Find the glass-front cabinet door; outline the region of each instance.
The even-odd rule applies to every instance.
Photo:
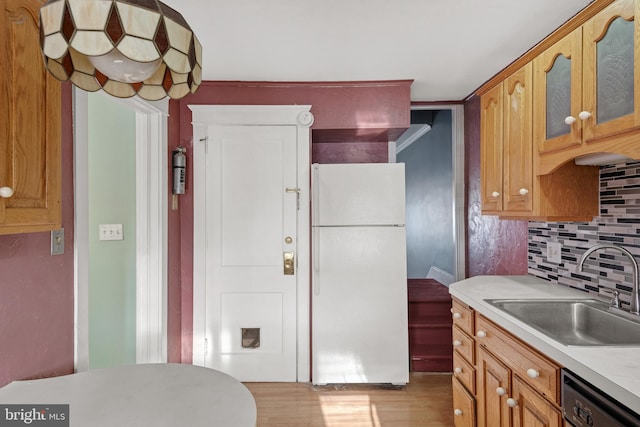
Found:
[[[616,134],[640,125],[640,84],[640,62],[636,58],[640,46],[639,39],[638,23],[635,17],[635,0],[618,0],[591,19],[583,27],[583,77],[584,81],[583,94],[583,115],[590,115],[583,121],[584,133],[583,138],[586,143],[603,136]]]
[[[535,95],[534,118],[534,141],[537,145],[538,152],[543,153],[579,145],[582,143],[582,124],[578,116],[581,111],[582,101],[582,29],[578,28],[552,46],[539,56],[534,59],[534,85]]]

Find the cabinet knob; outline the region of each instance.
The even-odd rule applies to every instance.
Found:
[[[453,346],[456,347],[460,347],[462,345],[461,341],[457,340],[454,340],[453,342]]]
[[[486,337],[486,332],[481,330],[479,330],[476,335],[478,338],[482,338]]]
[[[589,112],[587,111],[583,111],[581,112],[580,112],[578,117],[582,120],[586,120],[592,116],[593,115]]]
[[[462,368],[458,367],[457,366],[454,370],[455,374],[461,374],[462,372]]]
[[[10,187],[0,187],[0,197],[5,198],[9,198],[14,194],[14,190]]]
[[[500,387],[499,386],[496,390],[496,393],[500,396],[502,396],[506,394],[506,390],[504,388]]]
[[[516,407],[518,404],[517,400],[516,400],[512,398],[508,398],[506,401],[507,405],[508,406],[512,408]]]
[[[523,196],[527,195],[529,191],[525,188],[521,188],[519,191],[519,194]]]
[[[454,411],[454,415],[457,416],[461,416],[463,413],[464,412],[460,409],[456,408]]]
[[[495,191],[491,193],[492,197],[496,198],[500,196],[500,193],[496,191]]]
[[[576,122],[576,118],[572,116],[569,116],[564,119],[566,120],[564,120],[567,125],[571,125]]]
[[[536,370],[532,368],[531,368],[527,370],[527,376],[530,378],[534,379],[539,377],[539,371]]]
[[[456,312],[454,313],[453,314],[453,318],[456,319],[460,319],[462,317],[461,314],[461,313]]]

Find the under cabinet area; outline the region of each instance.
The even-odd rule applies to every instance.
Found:
[[[35,0],[10,0],[3,3],[3,9],[0,15],[0,29],[4,37],[0,38],[0,70],[3,76],[0,94],[0,234],[10,234],[60,229],[61,219],[61,94],[60,83],[45,70],[39,45],[38,12],[42,2]]]
[[[470,426],[485,427],[509,427],[532,426],[561,427],[562,423],[560,388],[560,366],[552,360],[535,350],[454,297],[452,312],[454,325],[453,330],[453,352],[454,362],[453,387],[454,421],[456,427]]]

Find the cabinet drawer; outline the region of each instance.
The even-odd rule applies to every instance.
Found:
[[[453,353],[453,376],[459,380],[466,388],[470,392],[475,395],[476,393],[476,372],[475,368],[471,365],[455,350]]]
[[[475,427],[475,400],[473,396],[469,394],[456,378],[452,378],[453,399],[454,415],[454,427]]]
[[[464,332],[454,325],[452,334],[453,338],[453,346],[454,350],[467,360],[470,364],[475,365],[475,344],[473,339]]]
[[[560,367],[552,361],[539,353],[484,317],[478,315],[476,320],[477,326],[477,339],[478,345],[487,347],[492,353],[500,358],[512,369],[513,373],[522,379],[529,385],[555,403],[560,404],[559,382],[560,374]]]
[[[468,335],[473,336],[474,334],[474,310],[454,298],[452,302],[452,309],[453,323],[468,334]]]

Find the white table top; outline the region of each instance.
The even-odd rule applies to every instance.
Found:
[[[93,370],[64,376],[28,381],[15,381],[0,389],[0,404],[70,404],[70,426],[75,427],[151,426],[156,427],[200,426],[231,427],[256,427],[256,406],[252,395],[244,385],[230,376],[212,369],[180,364],[146,364]]]
[[[449,288],[451,294],[473,308],[477,311],[570,370],[635,411],[640,413],[640,347],[588,347],[563,345],[516,318],[487,303],[484,299],[545,299],[594,298],[592,294],[577,291],[561,285],[556,285],[532,276],[477,276],[452,284]]]

